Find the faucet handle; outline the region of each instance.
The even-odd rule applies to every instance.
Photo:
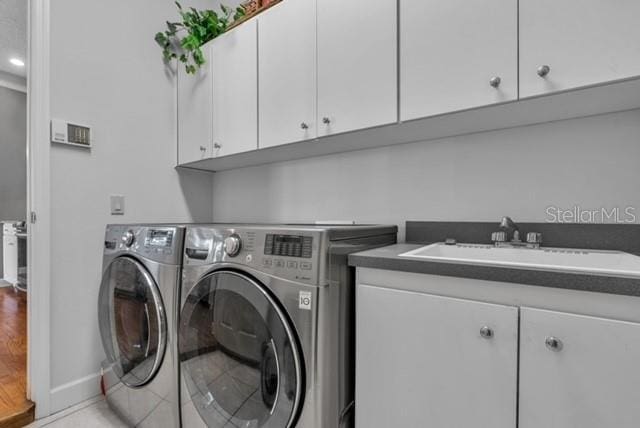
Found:
[[[506,242],[507,238],[507,233],[504,231],[496,231],[491,234],[491,238],[492,242],[497,243]]]
[[[526,242],[530,244],[541,244],[542,242],[542,233],[534,232],[528,232],[526,238]]]

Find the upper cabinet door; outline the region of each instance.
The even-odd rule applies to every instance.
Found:
[[[463,300],[358,284],[356,294],[356,428],[421,427],[435,427],[514,428],[516,423],[518,329],[518,308]]]
[[[409,120],[516,99],[518,93],[517,70],[517,36],[517,0],[401,0],[400,5],[400,20],[401,120]]]
[[[213,146],[212,136],[213,102],[212,97],[211,44],[206,44],[202,49],[207,62],[193,75],[185,73],[183,64],[178,63],[178,74],[177,78],[178,94],[178,164],[183,164],[200,160],[211,157]]]
[[[287,0],[259,15],[259,147],[263,148],[315,138],[317,134],[316,113],[316,27],[315,0]]]
[[[637,428],[640,420],[640,371],[637,366],[640,359],[640,324],[535,309],[521,308],[520,381],[520,428],[565,428],[569,427],[592,428]]]
[[[257,95],[257,25],[256,20],[252,19],[217,38],[212,43],[213,97],[213,156],[224,156],[257,149]]]
[[[398,120],[397,105],[397,0],[318,0],[318,135],[324,135],[355,130],[392,123]]]
[[[636,0],[520,0],[520,96],[525,97],[640,75],[640,26],[638,22],[640,15],[640,1]]]

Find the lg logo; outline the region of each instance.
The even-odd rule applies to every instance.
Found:
[[[300,291],[299,294],[299,309],[310,310],[311,310],[312,300],[312,293],[307,291]]]

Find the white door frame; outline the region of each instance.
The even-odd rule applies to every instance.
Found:
[[[50,110],[50,80],[49,34],[50,0],[29,0],[28,27],[27,128],[27,218],[29,223],[28,244],[28,272],[27,349],[27,396],[36,403],[35,413],[37,419],[50,414],[50,283],[51,279],[50,270],[50,146],[49,136]]]

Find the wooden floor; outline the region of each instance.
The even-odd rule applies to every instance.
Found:
[[[1,287],[0,292],[0,428],[11,428],[24,426],[33,420],[34,410],[34,405],[26,399],[26,371],[27,343],[26,339],[27,329],[27,308],[26,293],[18,292],[11,287]]]

